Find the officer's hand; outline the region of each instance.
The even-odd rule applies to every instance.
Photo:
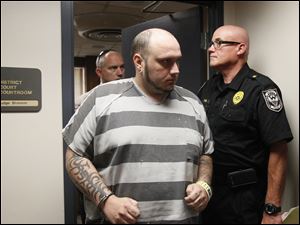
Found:
[[[203,187],[195,183],[191,183],[193,184],[188,185],[186,190],[187,196],[184,198],[188,206],[192,207],[195,210],[199,212],[203,211],[206,207],[208,203],[209,199],[207,194]]]
[[[114,224],[133,224],[137,222],[137,218],[138,218],[140,214],[140,210],[139,210],[137,201],[127,197],[120,198],[114,195],[113,195],[107,199],[102,209],[103,212],[109,221]]]

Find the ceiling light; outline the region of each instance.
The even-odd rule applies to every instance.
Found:
[[[94,30],[89,30],[82,32],[80,32],[80,35],[85,37],[85,38],[97,41],[112,42],[121,42],[121,29],[92,29]]]

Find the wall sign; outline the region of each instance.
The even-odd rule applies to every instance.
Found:
[[[41,72],[39,69],[25,68],[1,67],[1,112],[36,112],[40,111],[41,107]]]

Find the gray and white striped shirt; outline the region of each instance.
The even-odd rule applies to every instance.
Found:
[[[86,148],[94,140],[94,154],[87,157],[92,159],[93,164],[102,176],[106,184],[117,197],[130,197],[136,200],[141,213],[138,222],[191,223],[195,222],[198,214],[186,205],[184,199],[187,185],[196,181],[197,177],[199,158],[202,154],[211,154],[213,150],[213,142],[206,115],[203,106],[195,95],[186,89],[176,86],[165,101],[159,104],[154,102],[142,93],[131,78],[110,82],[96,87],[90,94],[70,120],[63,131],[64,140],[74,152],[83,156],[87,156]],[[95,205],[86,199],[86,211],[88,219],[96,219],[99,214]]]

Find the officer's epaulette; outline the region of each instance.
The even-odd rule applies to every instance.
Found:
[[[273,81],[267,76],[259,73],[253,70],[251,70],[251,74],[249,75],[250,79],[255,80],[261,84],[263,86],[267,86],[273,83]]]

